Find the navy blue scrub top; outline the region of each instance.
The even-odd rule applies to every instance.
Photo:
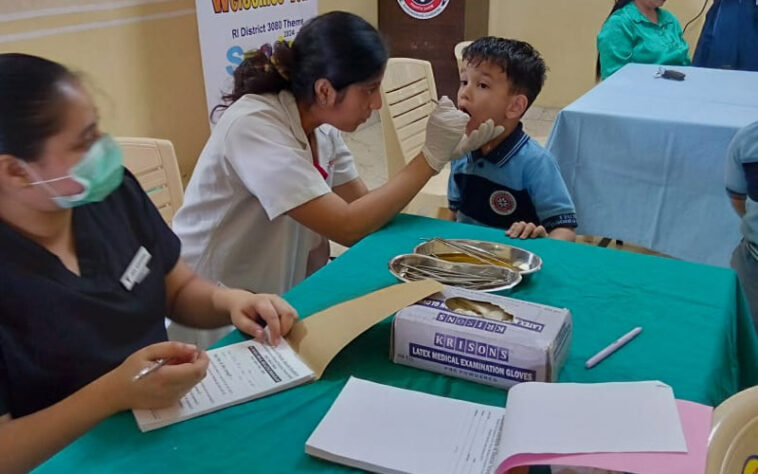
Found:
[[[0,415],[9,413],[15,418],[29,414],[54,404],[115,367],[136,350],[167,339],[164,321],[166,310],[165,275],[178,263],[180,243],[133,176],[126,170],[123,183],[102,202],[73,208],[73,227],[81,277],[70,272],[55,255],[20,234],[0,220]],[[149,273],[129,290],[119,281],[141,246],[152,255],[148,265]]]
[[[758,3],[754,0],[714,0],[713,4],[709,10],[699,39],[693,60],[693,65],[700,67],[742,70],[751,71],[758,71]]]

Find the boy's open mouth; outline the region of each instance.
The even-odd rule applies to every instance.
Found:
[[[465,113],[466,113],[470,118],[471,114],[465,107],[461,107],[460,109],[459,107],[459,110]]]

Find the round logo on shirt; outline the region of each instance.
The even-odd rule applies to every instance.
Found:
[[[430,19],[440,14],[447,6],[450,0],[398,0],[398,3],[404,12],[416,19]]]
[[[499,190],[492,193],[489,199],[490,207],[496,214],[504,216],[511,215],[516,209],[517,205],[516,200],[510,192],[502,190]]]

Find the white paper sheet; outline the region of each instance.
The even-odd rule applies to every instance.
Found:
[[[660,382],[637,382],[588,384],[563,383],[559,384],[536,383],[523,383],[512,388],[509,393],[503,431],[497,455],[498,464],[514,454],[529,453],[585,453],[608,452],[687,452],[686,443],[671,387]]]
[[[341,464],[381,473],[462,473],[487,473],[492,471],[493,453],[501,427],[504,409],[387,386],[351,377],[329,411],[306,442],[306,453]]]
[[[284,339],[275,347],[250,340],[208,351],[210,362],[206,377],[173,407],[155,410],[134,410],[134,415],[141,430],[148,431],[175,423],[283,390],[313,379],[314,373],[300,360]]]

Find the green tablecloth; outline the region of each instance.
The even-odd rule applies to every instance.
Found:
[[[740,389],[758,383],[758,347],[752,323],[735,274],[732,270],[545,239],[513,242],[500,230],[402,215],[385,228],[368,237],[285,295],[303,316],[396,282],[387,269],[387,261],[395,255],[410,252],[422,237],[472,238],[510,243],[531,250],[544,258],[543,268],[507,295],[517,298],[570,309],[574,320],[574,332],[568,361],[561,374],[560,381],[589,382],[658,379],[672,386],[678,398],[715,405]],[[350,375],[397,386],[498,406],[505,404],[506,391],[394,364],[389,360],[390,318],[360,336],[335,358],[320,381],[145,434],[139,432],[130,412],[111,417],[39,468],[39,472],[233,472],[345,471],[343,467],[304,455],[304,444]],[[644,328],[641,335],[592,370],[584,369],[585,359],[638,324]],[[221,342],[232,343],[243,338],[236,332]]]

